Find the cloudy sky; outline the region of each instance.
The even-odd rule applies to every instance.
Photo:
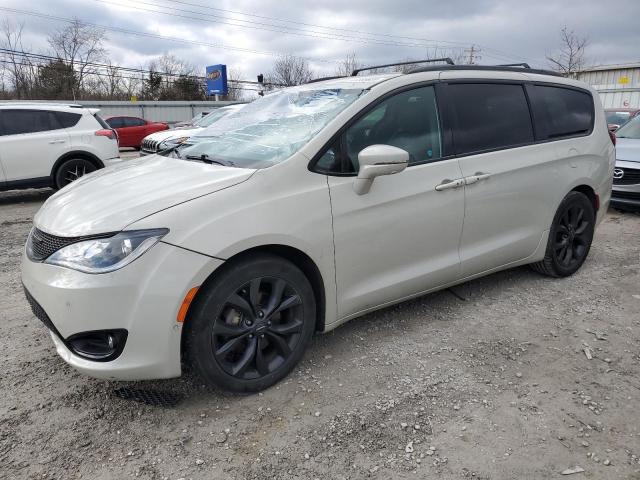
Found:
[[[594,64],[640,62],[640,0],[534,0],[322,0],[310,1],[268,0],[83,0],[0,0],[0,17],[16,24],[23,21],[25,28],[24,47],[37,52],[47,52],[47,32],[62,26],[73,16],[106,28],[108,50],[113,61],[124,66],[138,67],[165,53],[171,53],[197,66],[202,74],[206,65],[224,63],[247,79],[254,80],[256,74],[268,72],[277,54],[292,54],[306,58],[317,75],[334,73],[337,62],[353,51],[362,64],[378,64],[433,55],[434,49],[453,56],[462,54],[472,45],[480,49],[478,64],[492,64],[525,61],[540,67],[547,66],[544,56],[560,47],[560,30],[564,25],[589,39],[588,60]]]

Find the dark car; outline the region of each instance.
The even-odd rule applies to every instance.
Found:
[[[605,109],[605,113],[608,126],[609,130],[613,132],[617,130],[621,126],[627,122],[640,114],[640,109],[632,108],[617,108],[613,109]]]
[[[112,128],[116,130],[118,137],[119,147],[129,147],[140,148],[143,138],[153,133],[160,131],[169,129],[168,124],[160,122],[153,122],[137,117],[119,116],[105,118],[106,123]]]

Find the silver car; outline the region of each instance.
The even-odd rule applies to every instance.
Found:
[[[640,116],[637,116],[619,129],[616,133],[616,165],[614,170],[611,203],[613,207],[623,210],[640,210]]]

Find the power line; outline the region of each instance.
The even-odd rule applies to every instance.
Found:
[[[283,55],[283,53],[270,51],[263,51],[252,49],[212,43],[194,40],[190,40],[135,30],[109,26],[83,20],[79,20],[85,25],[91,26],[105,30],[137,36],[157,39],[192,45],[219,48],[223,50],[228,50],[239,51],[261,55],[277,57]],[[74,23],[77,19],[63,17],[32,11],[9,8],[0,6],[0,11],[21,15],[26,15],[56,21],[68,23]],[[321,63],[328,63],[332,64],[339,63],[339,60],[333,60],[311,59],[303,57],[295,56],[310,61]]]
[[[289,19],[285,19],[220,8],[194,3],[187,2],[182,0],[164,0],[170,3],[174,3],[197,7],[203,9],[235,14],[250,17],[265,19],[274,21],[330,30],[348,32],[351,34],[355,33],[372,36],[384,37],[392,39],[413,40],[421,42],[433,43],[436,47],[440,44],[460,45],[456,48],[469,45],[467,42],[440,40],[406,36],[372,32],[336,27],[329,27],[316,24],[302,22]],[[522,59],[522,57],[484,46],[479,46],[487,51],[492,51],[505,58],[518,59]],[[241,19],[232,19],[234,21],[248,21]],[[331,32],[321,32],[325,34]],[[285,26],[283,28],[291,28]]]

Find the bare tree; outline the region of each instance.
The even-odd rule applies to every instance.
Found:
[[[17,98],[30,98],[37,75],[38,70],[37,65],[33,64],[29,57],[24,54],[25,48],[22,42],[22,34],[24,27],[23,23],[16,26],[5,18],[2,24],[2,36],[0,39],[0,47],[7,50],[0,54],[1,65],[6,74],[8,83],[12,86]]]
[[[123,92],[124,80],[118,66],[112,63],[110,59],[105,62],[107,65],[104,72],[98,77],[101,90],[103,91],[107,98],[114,99],[121,97]]]
[[[568,77],[574,76],[578,71],[582,70],[585,65],[585,52],[589,42],[588,38],[579,36],[573,30],[569,30],[565,25],[561,30],[561,38],[562,46],[559,51],[554,54],[545,56],[553,69]]]
[[[338,76],[350,76],[354,70],[355,70],[363,66],[358,60],[355,52],[350,52],[352,53],[347,54],[345,58],[341,61],[336,69],[335,74]]]
[[[307,61],[303,58],[290,55],[284,55],[277,58],[271,72],[267,74],[265,79],[267,83],[285,86],[292,86],[302,84],[312,80],[314,76],[309,66]]]
[[[236,101],[243,101],[245,98],[245,93],[242,88],[242,84],[238,82],[242,79],[243,74],[240,70],[236,70],[228,69],[228,93],[225,97],[225,100]]]
[[[80,19],[74,19],[70,24],[51,33],[48,37],[48,42],[55,54],[69,65],[77,73],[75,85],[72,90],[74,101],[83,87],[87,77],[97,72],[96,66],[91,64],[102,61],[106,58],[107,52],[104,46],[105,34],[104,30],[85,24]]]

